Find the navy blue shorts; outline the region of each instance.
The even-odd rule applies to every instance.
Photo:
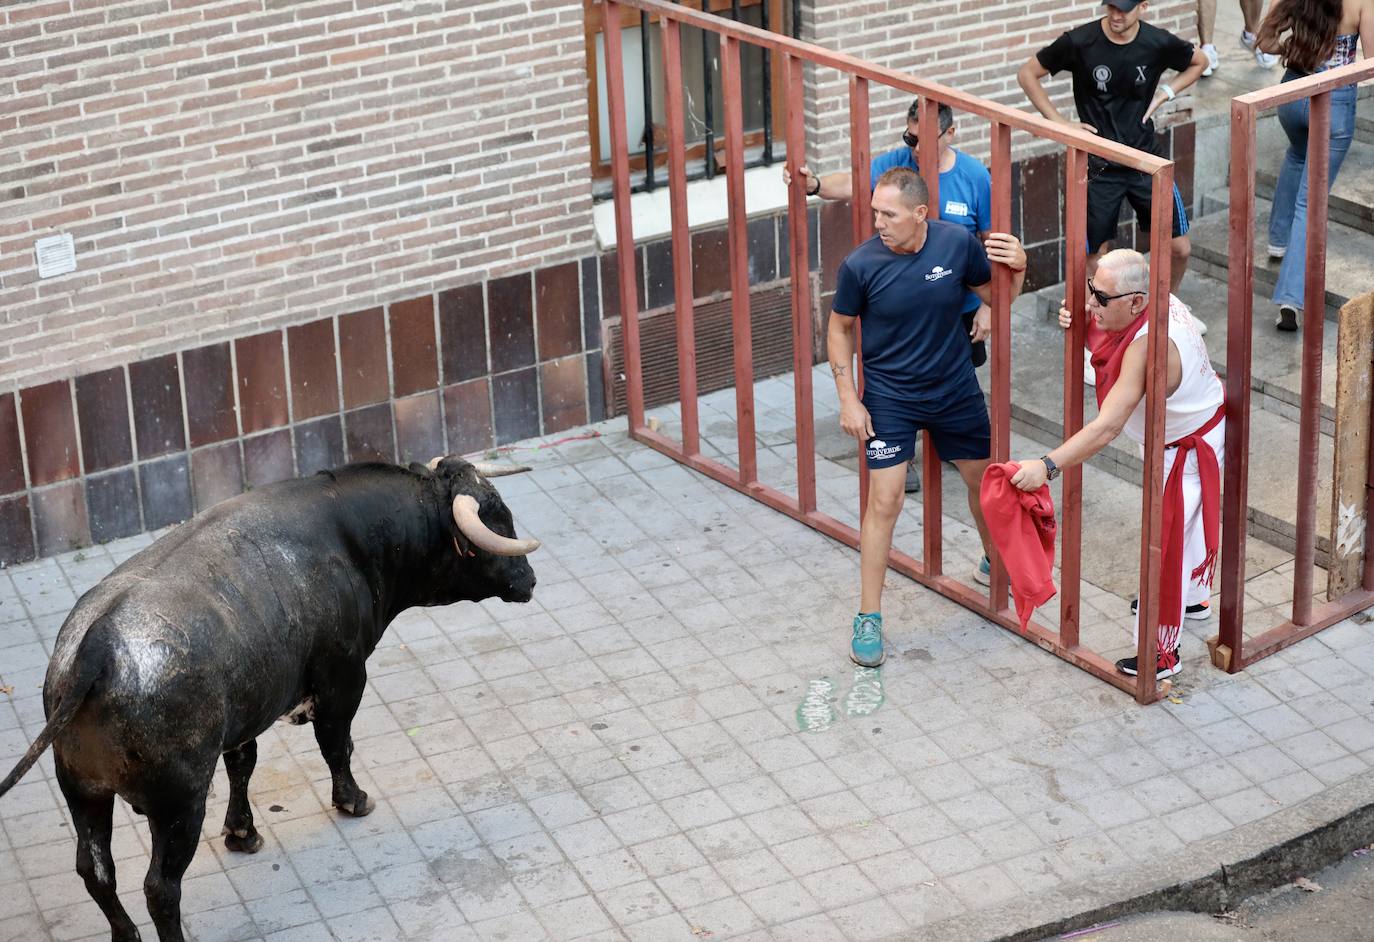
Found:
[[[1151,227],[1152,188],[1150,176],[1141,172],[1108,163],[1098,158],[1090,158],[1087,194],[1087,250],[1090,254],[1099,250],[1104,242],[1115,240],[1123,202],[1128,202],[1136,215],[1137,229],[1147,234]],[[1179,189],[1175,184],[1172,196],[1171,235],[1176,238],[1186,234],[1189,229],[1186,211]]]
[[[943,461],[982,460],[990,457],[990,424],[986,404],[981,391],[974,385],[966,395],[932,404],[912,402],[865,395],[864,404],[870,414],[875,434],[866,444],[865,451],[868,467],[872,470],[898,465],[913,457],[917,433],[924,429],[931,433],[937,456]]]

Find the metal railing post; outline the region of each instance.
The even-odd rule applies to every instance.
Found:
[[[606,0],[604,34],[608,100],[611,124],[610,129],[617,244],[618,278],[625,371],[625,384],[628,418],[632,430],[645,424],[635,262],[636,257],[631,216],[626,107],[624,93],[623,53],[619,4],[613,0]]]
[[[1316,539],[1315,531],[1319,457],[1322,364],[1325,311],[1325,282],[1330,133],[1330,92],[1312,95],[1310,102],[1306,171],[1308,179],[1305,286],[1302,331],[1301,410],[1299,428],[1296,535],[1292,621],[1296,626],[1307,627],[1312,621],[1313,568],[1315,561]]]
[[[1067,439],[1082,429],[1084,420],[1084,349],[1086,334],[1086,201],[1088,154],[1080,149],[1071,146],[1065,153],[1065,306],[1073,315],[1072,325],[1065,333],[1065,358],[1063,435]],[[1079,644],[1081,581],[1082,464],[1063,470],[1061,490],[1062,524],[1060,531],[1061,563],[1060,614],[1059,631],[1061,644],[1072,649]]]
[[[804,183],[797,170],[805,161],[804,73],[802,60],[788,55],[784,60],[788,79],[787,85],[786,140],[789,168],[793,182],[788,195],[788,209],[792,320],[793,366],[797,467],[797,504],[799,512],[806,514],[816,510],[816,461],[812,372],[813,360],[813,339],[807,198],[803,191]]]
[[[665,117],[668,133],[669,195],[671,220],[679,395],[683,450],[688,456],[700,453],[692,257],[686,191],[686,153],[683,120],[683,87],[681,79],[681,26],[664,16],[660,21],[664,55],[665,81]]]
[[[730,276],[739,471],[741,483],[747,485],[757,482],[757,471],[754,408],[752,333],[748,272],[747,210],[743,174],[742,110],[739,41],[722,35],[720,43],[725,120],[726,164]]]

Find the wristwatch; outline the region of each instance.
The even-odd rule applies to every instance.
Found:
[[[1060,470],[1056,464],[1046,455],[1040,459],[1046,468],[1047,474],[1047,480],[1051,481],[1057,478],[1060,474]]]

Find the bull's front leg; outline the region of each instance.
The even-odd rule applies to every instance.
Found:
[[[257,759],[256,739],[251,739],[236,748],[226,751],[223,756],[230,789],[229,801],[222,833],[225,837],[225,845],[231,851],[255,853],[263,847],[263,840],[255,826],[253,814],[248,800],[247,787]]]
[[[351,816],[364,816],[374,811],[375,803],[357,784],[352,773],[350,761],[353,750],[351,724],[359,705],[366,681],[365,663],[360,659],[354,664],[339,658],[315,671],[316,682],[314,688],[315,707],[313,720],[315,737],[332,776],[332,804]]]

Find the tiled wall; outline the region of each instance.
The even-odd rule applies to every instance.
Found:
[[[427,460],[440,452],[461,454],[598,421],[607,414],[602,342],[620,316],[615,251],[575,261],[133,362],[0,395],[0,563],[14,562],[164,526],[251,487],[354,460]],[[1019,162],[1013,180],[1012,227],[1026,242],[1030,259],[1026,291],[1062,280],[1062,155],[1049,154]],[[833,292],[835,268],[852,246],[848,204],[812,202],[808,213],[811,270],[820,270],[820,288],[813,313],[819,337]],[[788,259],[786,216],[749,220],[750,285],[786,284]],[[724,227],[692,233],[694,295],[700,304],[726,297],[730,257]],[[638,304],[647,313],[673,304],[671,244],[666,238],[635,247]],[[1185,202],[1192,206],[1193,126],[1185,123],[1164,132]],[[1133,223],[1119,230],[1123,245],[1136,239]]]
[[[598,421],[604,413],[598,264],[591,258],[190,349],[0,395],[0,563],[16,562],[175,523],[243,489],[355,460],[424,461],[440,453],[464,453]]]

